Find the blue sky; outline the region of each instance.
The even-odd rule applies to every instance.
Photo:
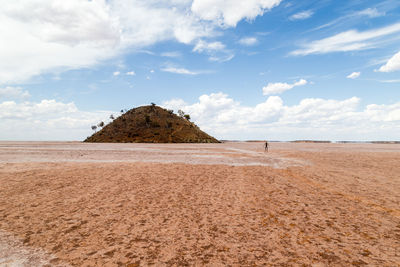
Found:
[[[121,109],[128,109],[153,102],[165,107],[185,110],[201,128],[220,139],[258,139],[281,140],[309,139],[350,140],[399,140],[400,116],[400,2],[392,0],[384,1],[355,1],[207,0],[179,0],[157,1],[124,0],[60,1],[52,0],[12,1],[0,0],[0,35],[0,140],[81,140],[92,133],[90,126],[102,121],[109,122],[109,114],[117,115]]]

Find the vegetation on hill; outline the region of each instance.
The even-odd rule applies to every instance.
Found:
[[[190,116],[182,111],[178,111],[179,115],[174,114],[172,110],[167,110],[157,106],[152,103],[152,105],[135,108],[127,111],[117,118],[110,116],[113,121],[105,126],[103,122],[96,126],[91,127],[95,131],[101,127],[103,128],[96,132],[91,136],[87,138],[84,142],[101,142],[140,143],[219,143],[218,140],[202,131],[194,123],[190,121]]]

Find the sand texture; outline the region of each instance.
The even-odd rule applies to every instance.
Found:
[[[0,142],[0,266],[227,266],[400,266],[400,145],[362,144],[316,144],[272,143],[268,154],[264,152],[262,143],[185,144],[108,144]]]

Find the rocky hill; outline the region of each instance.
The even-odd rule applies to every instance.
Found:
[[[109,142],[132,143],[218,143],[218,140],[202,131],[194,123],[189,121],[188,116],[179,116],[170,111],[154,105],[149,105],[131,109],[105,126],[99,131],[87,138],[84,142]]]

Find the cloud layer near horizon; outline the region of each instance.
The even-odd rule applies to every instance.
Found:
[[[0,102],[0,127],[3,131],[0,131],[0,140],[83,140],[86,136],[91,135],[90,126],[95,125],[101,121],[106,121],[112,112],[106,111],[98,111],[88,112],[79,110],[73,102],[65,103],[54,100],[43,100],[39,102],[32,102],[26,101],[22,102],[12,101],[8,101]]]
[[[399,139],[396,133],[400,128],[400,102],[390,105],[379,105],[373,104],[361,107],[359,98],[355,97],[342,100],[336,100],[316,98],[308,98],[301,100],[298,104],[290,106],[284,104],[283,100],[278,96],[270,96],[265,101],[254,106],[244,106],[227,95],[222,93],[215,93],[200,96],[198,102],[189,104],[180,99],[172,99],[161,104],[165,107],[176,110],[181,109],[190,114],[193,120],[203,129],[220,138],[235,139],[241,140],[246,139],[273,139],[277,140],[302,139],[325,139],[336,140],[340,139],[359,140],[361,135],[364,140],[388,140]]]
[[[162,106],[176,111],[182,109],[191,116],[193,121],[207,132],[219,138],[242,140],[251,139],[289,140],[296,139],[363,140],[395,140],[400,129],[400,102],[389,105],[383,105],[371,104],[364,107],[360,107],[360,99],[356,97],[340,100],[313,98],[307,98],[294,105],[285,105],[284,101],[278,96],[270,96],[265,101],[252,106],[246,106],[223,93],[214,93],[200,96],[198,102],[190,104],[180,99],[174,99],[163,102]],[[54,100],[43,100],[39,102],[28,102],[8,101],[0,102],[0,140],[82,140],[93,133],[89,127],[101,121],[107,122],[112,111],[97,111],[89,112],[80,110],[73,102],[65,103]],[[8,133],[13,133],[11,137]]]

